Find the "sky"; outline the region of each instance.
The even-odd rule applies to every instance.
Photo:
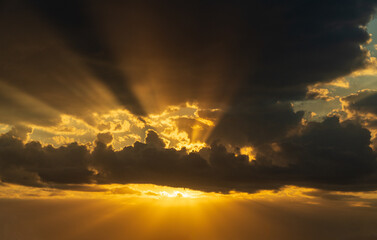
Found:
[[[307,0],[229,1],[167,1],[2,0],[0,7],[0,239],[42,240],[47,239],[257,239],[309,239],[370,240],[377,239],[377,53],[377,0],[333,0],[324,2]]]

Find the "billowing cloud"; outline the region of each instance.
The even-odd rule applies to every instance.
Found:
[[[226,143],[240,146],[250,144],[257,145],[263,143],[276,141],[280,138],[284,137],[291,131],[293,131],[300,125],[304,112],[294,112],[291,104],[287,103],[264,102],[250,104],[240,103],[234,106],[222,116],[211,134],[209,140],[212,141],[220,140]]]
[[[97,141],[101,143],[106,145],[110,144],[113,140],[113,138],[112,134],[107,132],[108,133],[99,133],[97,136]]]
[[[359,0],[318,2],[289,0],[285,1],[251,1],[247,3],[230,1],[168,1],[164,3],[144,1],[74,1],[20,0],[2,2],[0,29],[4,36],[0,41],[0,96],[0,122],[18,127],[1,136],[0,157],[0,174],[2,181],[31,185],[87,183],[150,183],[188,187],[210,191],[275,189],[288,184],[339,189],[356,188],[363,185],[363,189],[375,189],[375,154],[370,147],[370,132],[358,123],[330,117],[319,123],[303,122],[304,111],[294,111],[291,102],[311,98],[328,98],[326,88],[310,92],[310,87],[323,85],[370,66],[373,60],[364,45],[371,41],[366,26],[375,12],[376,0]],[[64,116],[84,120],[86,131],[98,139],[92,147],[74,142],[57,148],[46,145],[42,140],[26,142],[29,131],[18,126],[54,126],[58,129]],[[376,113],[373,107],[374,94],[365,92],[343,99],[349,103],[348,107],[358,112]],[[182,106],[187,103],[198,105],[197,112],[179,107],[181,115],[160,117],[172,106]],[[193,151],[183,148],[179,150],[166,146],[179,146],[180,139],[200,142],[202,150]],[[117,152],[110,143],[117,141],[127,143],[139,138],[149,128],[144,143],[137,142]],[[62,139],[50,133],[51,141],[64,143],[76,136],[68,133]],[[247,156],[240,154],[246,148],[251,149],[255,159],[250,162]],[[128,109],[133,114],[121,115],[122,108]],[[187,133],[180,138],[178,130]]]
[[[0,137],[0,179],[4,182],[8,182],[34,186],[54,186],[54,184],[71,184],[94,183],[102,184],[119,183],[151,183],[161,185],[179,187],[186,187],[199,190],[226,192],[233,190],[251,192],[263,189],[277,189],[286,185],[293,185],[343,191],[348,190],[356,191],[377,189],[377,166],[376,155],[370,147],[370,132],[359,125],[351,122],[339,123],[338,119],[334,117],[326,119],[323,123],[310,123],[301,132],[283,139],[273,145],[262,145],[256,149],[256,159],[250,162],[247,155],[237,155],[227,150],[223,145],[214,144],[197,152],[188,152],[184,149],[180,150],[164,148],[164,141],[153,131],[149,130],[144,143],[138,142],[119,151],[115,151],[111,145],[107,145],[112,139],[110,134],[99,134],[96,147],[91,153],[85,146],[74,143],[57,148],[50,146],[43,146],[37,142],[25,143],[9,134],[5,134]]]
[[[377,85],[373,77],[377,72],[376,49],[372,49],[377,31],[377,21],[371,21],[376,15],[377,0],[268,0],[233,1],[229,0],[152,1],[146,0],[108,1],[52,0],[2,0],[0,6],[0,197],[0,228],[1,239],[189,239],[375,239],[377,217]]]
[[[300,134],[288,137],[277,144],[274,149],[272,146],[269,151],[261,151],[257,158],[262,163],[266,162],[267,166],[272,163],[284,164],[285,168],[290,173],[284,177],[290,178],[293,177],[294,181],[312,183],[316,183],[311,186],[324,186],[330,188],[358,188],[362,186],[366,188],[375,188],[375,180],[369,181],[367,179],[375,179],[377,166],[376,155],[370,147],[370,132],[356,123],[348,121],[339,123],[339,119],[335,117],[325,119],[322,123],[313,122],[304,128]]]
[[[0,137],[0,170],[1,180],[5,182],[15,183],[33,186],[44,186],[48,183],[87,183],[91,182],[92,171],[88,169],[90,154],[85,146],[74,143],[58,148],[50,146],[43,147],[39,142],[31,142],[24,144],[17,136],[13,135],[13,129],[9,133],[5,134]]]
[[[359,46],[368,42],[370,37],[365,27],[374,12],[375,0],[361,0],[299,3],[295,1],[252,1],[248,3],[234,2],[195,1],[185,2],[168,1],[164,4],[142,1],[109,1],[105,2],[49,1],[45,0],[31,1],[5,1],[0,30],[7,35],[1,40],[0,75],[1,80],[60,112],[81,117],[89,122],[91,112],[104,112],[123,105],[137,115],[161,111],[168,106],[196,100],[203,108],[239,109],[239,104],[246,102],[246,108],[255,101],[285,101],[305,98],[307,86],[320,82],[328,82],[367,66],[370,61],[368,51]]]

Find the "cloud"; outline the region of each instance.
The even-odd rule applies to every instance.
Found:
[[[140,104],[131,90],[126,75],[117,67],[118,63],[114,54],[96,25],[94,19],[91,19],[86,12],[86,5],[80,2],[70,0],[62,2],[53,2],[45,0],[32,1],[32,6],[44,17],[48,19],[50,24],[54,26],[59,32],[63,36],[63,40],[68,44],[75,53],[79,55],[92,74],[95,76],[110,89],[120,103],[121,103],[138,116],[145,114]]]
[[[199,141],[201,142],[205,142],[213,127],[208,124],[194,118],[182,117],[178,118],[175,122],[176,123],[178,130],[186,132],[191,142],[195,142]]]
[[[86,147],[76,143],[72,143],[66,146],[55,148],[49,145],[44,147],[38,142],[30,142],[25,144],[19,139],[13,137],[8,134],[5,134],[0,137],[0,174],[2,181],[7,182],[33,186],[44,186],[48,183],[62,183],[66,184],[75,183],[90,183],[94,172],[88,169],[90,154]]]
[[[111,133],[107,132],[108,133],[101,133],[97,134],[97,141],[101,143],[106,145],[110,144],[113,140],[113,135]]]
[[[376,155],[369,146],[370,142],[370,132],[354,122],[339,122],[338,118],[332,117],[320,123],[311,122],[298,133],[281,139],[273,145],[263,144],[255,148],[255,160],[249,162],[248,156],[229,152],[223,145],[214,143],[210,147],[202,149],[198,152],[188,152],[184,149],[180,150],[166,148],[162,139],[153,131],[147,131],[146,143],[137,142],[119,151],[115,151],[111,145],[107,146],[107,142],[99,141],[93,151],[89,151],[85,146],[74,143],[57,148],[50,146],[43,146],[37,142],[24,143],[19,139],[12,137],[8,134],[3,134],[0,138],[0,178],[2,182],[7,182],[33,186],[57,186],[74,184],[95,183],[99,184],[122,183],[149,183],[177,187],[184,187],[206,191],[227,192],[232,190],[249,192],[253,192],[263,189],[277,189],[286,185],[293,185],[331,190],[348,191],[377,190],[377,168]],[[97,137],[102,139],[102,134]]]
[[[7,135],[18,138],[25,141],[26,140],[28,140],[29,134],[32,133],[32,128],[26,126],[20,125],[15,125],[17,126],[13,126],[11,130],[7,133]]]
[[[331,188],[336,185],[339,186],[333,188],[352,188],[354,184],[362,186],[375,188],[375,181],[367,182],[368,177],[375,178],[377,166],[376,155],[370,147],[370,132],[358,124],[350,121],[340,123],[337,117],[326,118],[322,123],[313,122],[309,123],[302,131],[299,135],[295,135],[287,138],[278,143],[279,147],[279,151],[275,156],[279,158],[286,163],[288,173],[287,178],[297,178],[297,181],[306,181],[313,186],[325,185],[325,188]],[[268,157],[260,157],[261,162],[268,160]]]
[[[8,84],[4,83],[0,78],[0,122],[9,124],[13,125],[16,124],[20,125],[25,124],[33,124],[45,126],[49,126],[56,125],[61,122],[60,113],[37,98],[29,95]],[[4,65],[0,64],[0,68]]]
[[[349,95],[345,97],[341,98],[342,105],[344,110],[347,114],[347,118],[352,119],[359,122],[364,126],[371,130],[374,135],[376,134],[377,124],[377,109],[376,105],[377,101],[377,91],[373,90],[365,89],[353,94]],[[373,139],[376,141],[376,138]]]
[[[134,194],[139,195],[142,193],[139,191],[135,190],[128,187],[116,187],[118,188],[114,188],[109,191],[113,194]]]
[[[306,96],[308,100],[318,99],[328,101],[334,100],[336,98],[329,96],[329,90],[325,88],[320,88],[310,87],[308,91]]]
[[[371,113],[372,114],[377,115],[377,91],[373,90],[363,90],[345,97],[341,100],[346,104],[345,108],[354,112],[365,114]]]
[[[263,102],[244,104],[246,103],[241,103],[226,112],[218,122],[210,136],[209,141],[214,141],[219,140],[224,142],[224,143],[242,146],[249,144],[257,145],[263,143],[276,141],[280,138],[284,137],[292,130],[298,127],[301,123],[304,111],[294,112],[291,104],[287,103]]]
[[[147,135],[145,139],[146,145],[152,146],[158,149],[161,149],[165,147],[165,142],[160,138],[156,132],[152,130],[148,130],[147,133]]]
[[[147,132],[145,143],[137,142],[116,152],[110,144],[115,136],[110,133],[100,133],[93,151],[89,151],[86,146],[75,143],[56,148],[36,142],[22,143],[28,133],[15,129],[0,137],[0,173],[2,181],[29,185],[99,183],[148,183],[182,186],[211,191],[275,189],[288,184],[339,189],[375,189],[375,154],[370,148],[370,132],[357,123],[348,121],[340,123],[337,118],[327,118],[321,123],[302,123],[304,111],[294,112],[291,101],[304,100],[309,93],[315,97],[326,97],[322,90],[308,93],[308,87],[328,83],[370,66],[372,60],[367,50],[360,46],[371,41],[366,26],[375,12],[376,2],[368,0],[331,1],[326,2],[270,1],[234,2],[195,1],[158,3],[139,1],[108,1],[100,4],[96,1],[85,2],[40,0],[31,2],[21,1],[5,1],[5,10],[0,16],[0,32],[8,33],[0,41],[0,91],[6,93],[0,96],[0,121],[12,125],[34,124],[44,126],[58,125],[62,113],[82,119],[92,126],[98,126],[107,131],[124,131],[128,126],[105,124],[94,117],[122,107],[129,109],[136,115],[160,112],[170,106],[196,102],[201,110],[196,114],[217,124],[209,131],[203,122],[183,117],[175,122],[181,130],[206,136],[208,147],[188,154],[186,150],[167,149],[165,141],[154,131]],[[344,99],[354,111],[374,113],[374,94],[361,93]],[[247,156],[233,153],[228,150],[251,146],[257,158],[250,163]],[[143,126],[136,131],[144,131],[146,121],[139,119]]]
[[[89,115],[93,112],[104,112],[121,106],[130,109],[136,116],[161,111],[168,106],[197,101],[202,108],[213,108],[234,111],[243,103],[252,107],[256,100],[280,102],[304,99],[309,85],[328,82],[370,65],[369,51],[359,46],[368,43],[370,36],[365,27],[374,13],[376,2],[368,0],[358,0],[322,2],[272,1],[252,1],[248,3],[231,1],[215,2],[210,0],[183,2],[169,1],[164,4],[145,1],[106,1],[106,3],[91,2],[36,0],[38,1],[6,1],[0,31],[8,33],[1,41],[0,74],[1,80],[30,95],[59,112],[75,115],[91,122]]]

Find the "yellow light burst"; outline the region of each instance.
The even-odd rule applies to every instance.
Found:
[[[240,149],[240,153],[243,155],[244,155],[248,156],[249,160],[249,162],[251,162],[255,160],[256,160],[256,154],[254,148],[250,146],[246,146],[248,147],[243,147]]]

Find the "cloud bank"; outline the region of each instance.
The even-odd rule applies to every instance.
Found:
[[[377,2],[373,0],[309,1],[286,0],[256,1],[166,1],[160,2],[138,1],[74,1],[21,0],[1,2],[0,32],[4,33],[0,45],[0,122],[17,127],[0,137],[0,181],[36,186],[83,183],[151,183],[212,191],[226,192],[232,190],[253,192],[262,189],[277,189],[285,185],[297,185],[324,189],[361,191],[376,189],[376,156],[371,147],[371,133],[358,121],[341,121],[336,117],[329,117],[320,122],[303,123],[304,111],[295,112],[290,102],[307,99],[309,86],[329,82],[367,67],[370,62],[370,54],[363,46],[371,40],[366,26],[373,16]],[[197,152],[167,148],[164,139],[155,132],[149,131],[144,143],[138,142],[117,152],[111,146],[113,135],[103,132],[99,134],[93,151],[76,142],[57,148],[35,141],[25,143],[29,130],[21,125],[57,126],[64,114],[81,119],[93,127],[100,127],[92,115],[107,113],[112,110],[122,108],[128,109],[143,122],[143,117],[188,102],[196,102],[200,110],[197,115],[216,123],[214,128],[207,132],[204,125],[184,117],[175,120],[179,129],[189,129],[196,125],[203,129],[201,133],[209,146]],[[344,99],[350,110],[360,113],[376,113],[373,103],[376,94],[363,92]],[[256,159],[250,162],[247,156],[233,153],[245,146],[255,147]]]
[[[286,185],[293,185],[343,191],[361,191],[377,189],[377,166],[376,155],[370,147],[370,132],[354,122],[346,122],[340,123],[336,117],[326,119],[323,123],[311,123],[298,134],[271,145],[260,146],[257,150],[256,160],[249,162],[248,156],[240,155],[230,152],[221,144],[214,144],[197,152],[188,153],[185,149],[179,150],[165,148],[165,143],[153,130],[148,131],[145,143],[138,142],[119,151],[115,151],[109,143],[112,139],[110,134],[100,134],[93,151],[88,150],[86,146],[75,143],[57,148],[50,146],[43,146],[37,142],[31,142],[24,144],[21,139],[14,137],[14,130],[0,137],[0,181],[42,187],[69,184],[96,183],[100,184],[119,183],[150,183],[178,187],[185,187],[204,191],[227,192],[232,190],[249,192],[253,192],[264,189],[277,189]]]

